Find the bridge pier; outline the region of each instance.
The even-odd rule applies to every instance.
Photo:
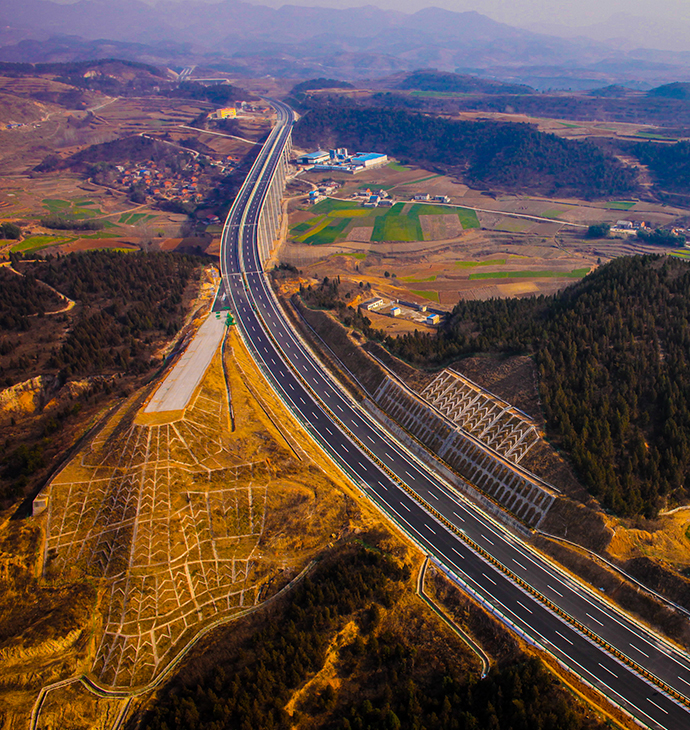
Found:
[[[258,248],[262,268],[270,256],[271,250],[279,229],[282,211],[281,206],[282,196],[286,183],[290,151],[292,147],[291,135],[285,146],[276,170],[266,194],[265,201],[261,211],[257,226]]]

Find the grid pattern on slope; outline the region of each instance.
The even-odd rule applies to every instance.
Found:
[[[220,434],[228,422],[227,399],[203,390],[181,419],[165,425],[133,425],[107,443],[96,443],[67,478],[60,476],[51,484],[48,504],[47,563],[50,572],[64,573],[76,568],[105,580],[104,623],[93,671],[106,685],[131,686],[149,681],[163,664],[167,663],[180,640],[192,634],[200,622],[256,604],[260,592],[253,578],[257,546],[264,529],[269,473],[265,462],[240,464],[224,450]]]
[[[528,525],[535,526],[541,521],[555,499],[555,495],[548,490],[535,478],[483,444],[458,427],[454,427],[430,408],[425,402],[389,377],[378,389],[375,396],[376,404],[406,430],[448,464],[466,480],[481,490]]]
[[[421,392],[422,397],[458,426],[471,434],[504,457],[518,464],[539,439],[539,434],[533,421],[510,404],[500,399],[463,376],[451,370],[445,370]]]

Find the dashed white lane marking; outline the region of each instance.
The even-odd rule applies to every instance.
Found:
[[[590,614],[588,613],[586,613],[586,615],[601,626],[602,626],[603,628],[604,624]]]
[[[557,631],[555,631],[555,633],[568,643],[571,645],[574,645],[572,641],[559,632]]]
[[[617,679],[620,678],[614,672],[602,664],[598,662],[598,666],[599,666],[610,674]]]

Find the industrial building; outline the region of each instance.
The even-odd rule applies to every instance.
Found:
[[[385,154],[373,152],[360,152],[350,155],[347,148],[335,148],[328,151],[330,152],[318,151],[306,154],[297,159],[300,164],[311,165],[311,170],[315,172],[341,172],[351,174],[355,174],[387,164],[389,159]]]
[[[236,109],[233,107],[228,107],[224,108],[218,109],[209,115],[213,119],[221,119],[236,118]]]
[[[325,162],[330,159],[329,153],[321,150],[317,150],[317,151],[306,154],[297,159],[300,164],[313,165]]]

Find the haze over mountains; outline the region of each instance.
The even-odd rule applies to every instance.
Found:
[[[474,11],[458,13],[438,8],[427,8],[411,14],[369,6],[345,9],[283,5],[280,9],[234,0],[224,0],[216,4],[162,0],[153,6],[137,0],[84,0],[68,5],[41,0],[0,0],[0,15],[4,20],[0,35],[0,61],[63,61],[112,56],[174,66],[203,65],[237,74],[287,76],[332,75],[341,78],[366,78],[423,67],[466,72],[531,84],[537,88],[590,88],[616,82],[646,88],[666,82],[690,80],[690,52],[661,52],[583,38],[564,38],[502,24]]]

